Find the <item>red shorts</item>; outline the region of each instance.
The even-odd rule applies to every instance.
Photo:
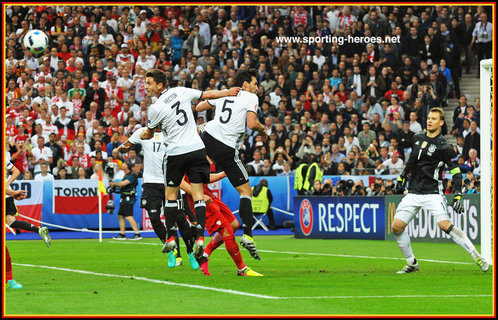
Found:
[[[212,235],[223,228],[231,228],[230,224],[235,218],[235,217],[230,210],[220,199],[214,198],[212,203],[206,206],[206,229],[210,235]]]

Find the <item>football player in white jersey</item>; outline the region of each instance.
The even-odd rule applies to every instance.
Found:
[[[253,258],[260,260],[252,235],[253,218],[252,205],[252,191],[249,181],[247,172],[239,157],[238,151],[242,144],[246,133],[246,123],[250,130],[256,130],[266,141],[267,135],[265,128],[258,120],[257,114],[258,110],[258,96],[255,94],[258,90],[257,74],[255,70],[239,69],[234,76],[234,85],[243,88],[236,97],[227,97],[214,100],[203,101],[196,106],[196,111],[201,111],[216,107],[214,119],[208,122],[201,130],[201,137],[206,147],[207,153],[211,160],[225,172],[231,183],[240,194],[239,212],[244,232],[240,242],[242,246],[248,250]]]
[[[116,149],[121,153],[126,153],[136,145],[141,145],[145,154],[144,161],[143,181],[142,188],[141,207],[147,210],[152,225],[155,232],[158,237],[166,246],[167,232],[165,227],[160,218],[161,210],[164,205],[165,199],[165,187],[163,162],[165,155],[164,135],[161,132],[159,126],[155,131],[153,138],[148,140],[142,140],[139,135],[147,128],[142,128],[138,130],[123,144]],[[189,224],[184,215],[183,219],[179,222],[178,227],[186,246],[190,264],[193,269],[198,269],[199,265],[193,255],[193,238]],[[168,267],[173,268],[176,264],[176,257],[173,251],[168,252]]]
[[[165,165],[166,169],[166,197],[167,201],[165,210],[167,229],[168,233],[174,227],[174,223],[181,220],[181,214],[177,206],[177,196],[180,184],[185,174],[189,177],[192,187],[192,196],[195,203],[195,212],[198,228],[197,239],[194,245],[194,254],[197,258],[202,255],[204,247],[204,237],[206,206],[204,199],[203,184],[209,182],[210,166],[206,158],[206,151],[204,145],[197,132],[196,123],[192,110],[192,101],[202,99],[214,99],[229,96],[236,96],[241,88],[234,88],[222,91],[201,91],[184,87],[166,88],[166,74],[159,70],[151,70],[146,73],[146,89],[149,97],[157,97],[156,101],[148,108],[148,126],[140,135],[140,139],[152,139],[156,128],[160,127],[164,135],[166,147]],[[168,234],[165,251],[168,252],[177,247],[173,237]]]

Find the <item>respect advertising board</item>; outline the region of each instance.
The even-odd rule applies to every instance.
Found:
[[[385,240],[385,202],[383,197],[335,197],[313,196],[297,196],[293,198],[295,211],[294,218],[294,232],[296,238],[350,239],[370,239]]]

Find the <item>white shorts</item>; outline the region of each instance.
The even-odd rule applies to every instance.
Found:
[[[402,200],[398,206],[394,217],[400,219],[408,225],[422,207],[423,208],[427,209],[434,218],[437,223],[446,220],[450,221],[450,216],[447,209],[447,205],[445,197],[439,194],[416,194],[408,193]]]

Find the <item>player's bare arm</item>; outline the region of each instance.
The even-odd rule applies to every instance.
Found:
[[[211,173],[210,176],[210,182],[212,183],[220,180],[227,176],[226,175],[224,171],[217,173]]]
[[[228,90],[213,90],[203,91],[202,94],[201,99],[216,99],[231,96],[237,96],[241,88],[239,87],[233,87]]]
[[[186,182],[185,178],[183,178],[180,184],[179,188],[191,196],[192,196],[192,189],[190,184]],[[211,203],[212,201],[212,199],[208,196],[204,194],[204,200],[206,204],[207,205]]]
[[[256,131],[262,136],[264,142],[267,138],[267,134],[266,131],[264,127],[259,121],[255,112],[247,112],[247,125],[249,129]]]
[[[133,146],[134,145],[127,140],[124,144],[120,145],[119,147],[114,150],[116,150],[120,153],[127,153]]]
[[[156,130],[151,130],[150,128],[146,127],[142,132],[140,135],[140,139],[144,140],[148,140],[152,138],[154,135],[154,131]]]
[[[11,172],[11,176],[7,182],[6,183],[6,187],[7,187],[20,176],[20,172],[14,165],[9,171]]]
[[[214,106],[209,103],[210,102],[206,101],[207,100],[201,102],[195,106],[195,111],[199,112],[207,110],[212,109]]]
[[[7,195],[12,197],[17,200],[21,200],[25,198],[26,198],[26,191],[24,190],[13,190],[12,188],[8,187],[6,189],[6,193]]]

